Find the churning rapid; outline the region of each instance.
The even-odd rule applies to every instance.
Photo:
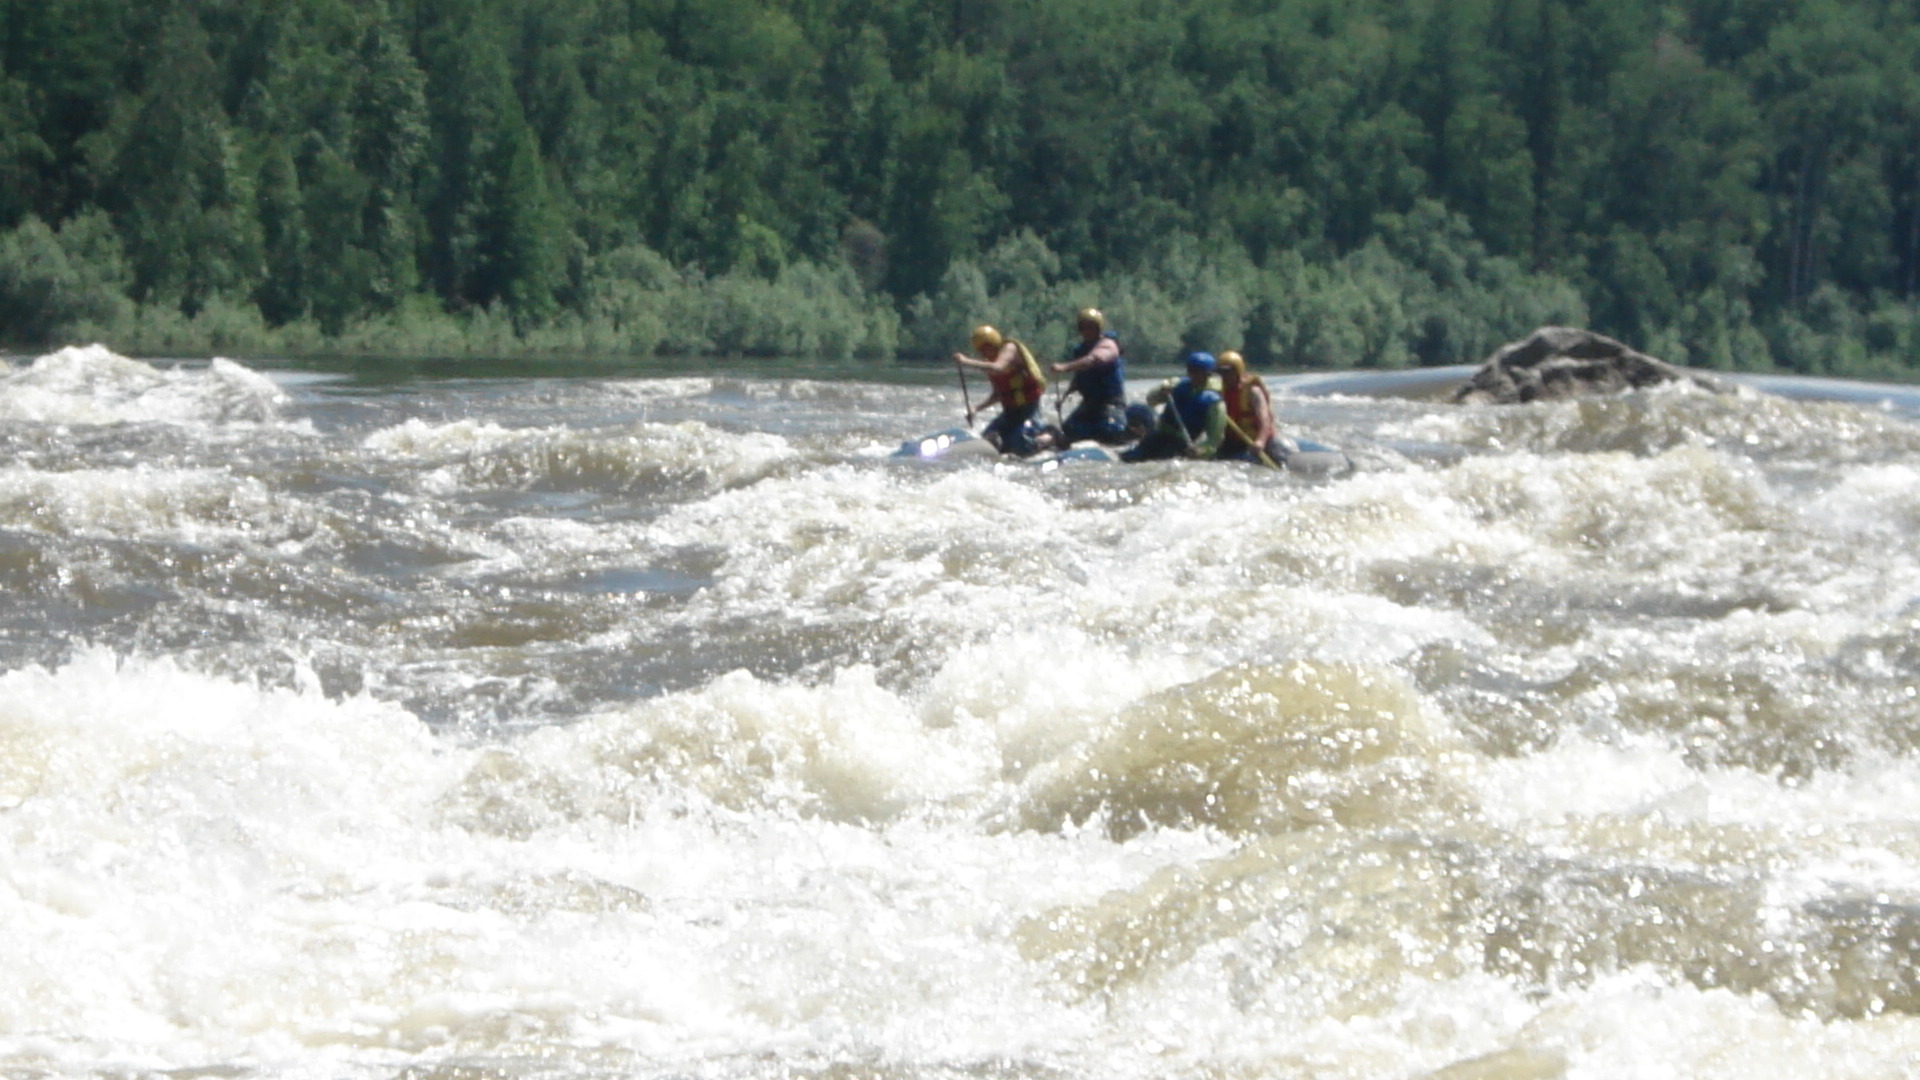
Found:
[[[756,377],[363,380],[234,363],[146,364],[88,348],[0,367],[0,1070],[9,1076],[833,1078],[837,1080],[1879,1078],[1920,1073],[1920,396],[1789,380],[1727,396],[1679,386],[1578,403],[1459,407],[1391,375],[1273,381],[1282,431],[1346,450],[1357,469],[1319,482],[1243,465],[922,463],[889,456],[902,440],[959,423],[954,384]]]

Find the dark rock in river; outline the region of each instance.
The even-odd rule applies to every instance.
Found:
[[[1506,345],[1495,352],[1454,396],[1455,402],[1507,404],[1616,393],[1674,381],[1686,381],[1717,392],[1728,392],[1730,386],[1710,377],[1643,354],[1611,338],[1586,330],[1563,327],[1542,327],[1524,340]]]

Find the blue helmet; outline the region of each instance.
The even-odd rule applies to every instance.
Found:
[[[1186,367],[1190,370],[1198,369],[1210,375],[1214,372],[1217,366],[1217,362],[1212,354],[1204,351],[1192,351],[1186,355]]]

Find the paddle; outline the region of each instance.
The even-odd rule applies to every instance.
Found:
[[[965,374],[965,366],[956,360],[956,370],[963,395],[963,402],[965,406],[966,424],[970,431],[974,421],[975,413],[970,401],[970,392]]]
[[[1282,466],[1275,462],[1263,447],[1253,441],[1229,415],[1226,419],[1226,425],[1240,440],[1255,451],[1261,461],[1272,469],[1284,471]]]
[[[1192,433],[1188,430],[1185,419],[1170,393],[1165,407],[1173,419],[1174,425],[1179,432],[1185,444],[1188,458],[1194,456],[1197,449]]]
[[[1059,432],[1060,449],[1065,449],[1071,444],[1066,441],[1065,430],[1065,423],[1063,410],[1064,402],[1071,392],[1071,383],[1064,383],[1054,400],[1055,424],[1053,429]]]

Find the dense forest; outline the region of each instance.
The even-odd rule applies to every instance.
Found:
[[[85,338],[151,354],[260,351],[472,355],[939,355],[987,320],[1050,350],[1065,343],[1073,306],[1098,303],[1149,360],[1186,345],[1241,348],[1254,362],[1295,368],[1465,363],[1545,322],[1584,324],[1682,364],[1898,375],[1920,360],[1920,0],[398,0],[0,0],[0,342],[22,349]]]

